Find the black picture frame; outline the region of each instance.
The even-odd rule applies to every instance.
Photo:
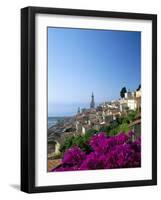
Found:
[[[32,7],[21,8],[21,190],[28,193],[46,192],[50,192],[74,190],[96,189],[107,188],[127,187],[136,186],[140,186],[157,185],[157,15],[151,14],[128,13],[103,11],[87,10],[64,9],[58,8]],[[152,179],[148,180],[129,181],[119,182],[96,183],[82,184],[70,185],[48,186],[36,187],[35,184],[35,120],[35,36],[35,15],[39,13],[44,14],[54,14],[65,15],[98,17],[111,18],[133,19],[144,20],[152,20]]]

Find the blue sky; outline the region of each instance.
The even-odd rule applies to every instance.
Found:
[[[126,88],[132,90],[136,89],[141,82],[141,60],[140,56],[141,46],[141,32],[112,31],[108,30],[96,30],[61,28],[48,28],[48,105],[49,103],[48,110],[51,115],[52,113],[51,109],[53,104],[80,104],[89,102],[92,91],[94,92],[96,102],[101,102],[119,98],[119,94],[122,87],[126,86]]]

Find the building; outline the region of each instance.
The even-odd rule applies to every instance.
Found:
[[[139,109],[140,111],[141,107],[141,90],[136,91],[132,91],[132,93],[129,89],[128,92],[125,93],[125,98],[121,99],[120,102],[120,111],[123,112],[129,110],[135,110]]]
[[[136,92],[136,98],[140,98],[141,96],[141,89],[137,91]]]
[[[94,95],[92,91],[91,101],[90,106],[90,108],[95,108]]]
[[[136,99],[127,99],[127,106],[129,110],[136,110],[137,108],[137,103]]]
[[[141,89],[137,91],[136,90],[136,94],[137,108],[140,112],[141,110]]]
[[[135,98],[135,92],[134,91],[130,91],[130,90],[129,88],[128,92],[125,93],[125,99],[131,99]]]
[[[92,126],[87,124],[86,125],[82,125],[82,135],[85,135],[86,132],[92,128]]]
[[[125,100],[120,100],[120,112],[124,112],[128,110],[127,101]]]
[[[77,114],[80,114],[80,107],[78,107]]]

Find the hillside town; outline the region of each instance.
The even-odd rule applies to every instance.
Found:
[[[48,159],[51,159],[57,156],[59,153],[60,146],[61,146],[67,137],[72,136],[79,135],[83,135],[88,131],[92,129],[99,130],[104,127],[109,125],[117,119],[121,117],[121,116],[125,116],[127,112],[132,111],[137,111],[138,115],[136,120],[129,124],[129,128],[130,127],[137,130],[135,130],[140,137],[141,123],[141,87],[134,91],[129,90],[124,93],[123,97],[117,100],[114,100],[102,103],[97,106],[95,104],[95,100],[94,93],[92,93],[91,98],[91,100],[89,108],[78,108],[77,113],[75,116],[69,117],[65,117],[63,120],[59,121],[49,129],[48,130]]]

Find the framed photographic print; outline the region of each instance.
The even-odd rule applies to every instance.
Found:
[[[153,14],[141,14],[103,11],[32,7],[28,7],[21,10],[21,190],[29,193],[106,188],[157,185],[157,16]]]

